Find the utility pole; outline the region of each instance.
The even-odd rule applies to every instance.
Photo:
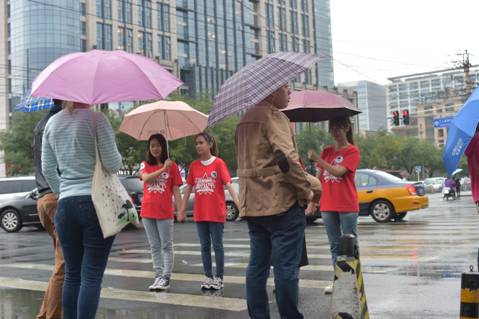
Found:
[[[466,87],[465,90],[465,95],[468,96],[472,93],[472,83],[469,76],[471,64],[469,58],[469,54],[467,50],[464,50],[464,52],[456,54],[460,57],[460,61],[456,61],[454,62],[457,67],[463,69]]]

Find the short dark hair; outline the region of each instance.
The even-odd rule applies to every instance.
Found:
[[[217,145],[214,137],[208,133],[204,132],[203,132],[196,135],[195,140],[195,142],[198,137],[203,137],[206,141],[207,143],[211,145],[210,147],[210,151],[213,156],[217,156]]]
[[[168,159],[168,150],[166,138],[161,134],[152,134],[148,140],[148,146],[146,154],[146,162],[151,165],[157,165],[158,163],[157,158],[156,158],[151,154],[150,149],[150,145],[152,140],[156,140],[160,143],[161,149],[160,161],[163,163]]]

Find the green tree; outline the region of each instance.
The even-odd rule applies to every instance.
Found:
[[[33,174],[33,156],[31,148],[33,137],[33,131],[37,123],[46,113],[46,111],[39,111],[41,112],[28,113],[14,112],[12,118],[12,123],[10,129],[0,132],[0,149],[4,150],[5,154],[5,161],[7,165],[7,174],[8,176]]]

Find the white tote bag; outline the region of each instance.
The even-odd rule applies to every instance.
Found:
[[[131,198],[119,179],[117,175],[109,173],[103,166],[100,157],[97,140],[95,112],[93,115],[93,128],[95,144],[96,162],[93,178],[92,189],[92,199],[104,238],[112,236],[121,231],[124,227],[130,223],[138,225],[139,221],[137,212]]]

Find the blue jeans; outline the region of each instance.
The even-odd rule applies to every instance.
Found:
[[[261,319],[270,319],[270,313],[266,285],[270,272],[270,266],[273,265],[276,294],[276,300],[281,318],[293,319],[304,318],[298,309],[298,295],[299,269],[303,248],[304,234],[306,221],[304,209],[295,203],[287,212],[280,215],[261,217],[255,217],[247,218],[250,238],[250,258],[246,276],[246,290],[248,311],[250,318]]]
[[[215,253],[216,273],[217,277],[223,278],[224,272],[224,253],[223,238],[224,224],[216,222],[198,222],[196,223],[201,249],[201,253],[205,277],[213,278],[212,271],[211,244],[212,242]]]
[[[343,234],[352,234],[357,236],[357,223],[358,213],[354,212],[350,213],[336,212],[321,212],[322,219],[325,226],[328,238],[330,245],[330,249],[333,265],[335,265],[338,253],[340,238]]]
[[[94,319],[98,306],[100,295],[102,279],[107,263],[114,236],[104,239],[99,224],[93,204],[90,196],[76,196],[62,199],[58,202],[58,206],[55,221],[56,230],[62,247],[65,261],[65,275],[62,298],[63,314],[63,319]]]
[[[147,238],[149,243],[153,262],[153,267],[155,271],[155,277],[157,278],[162,276],[170,279],[174,264],[173,230],[173,219],[159,219],[143,218],[142,220]]]

